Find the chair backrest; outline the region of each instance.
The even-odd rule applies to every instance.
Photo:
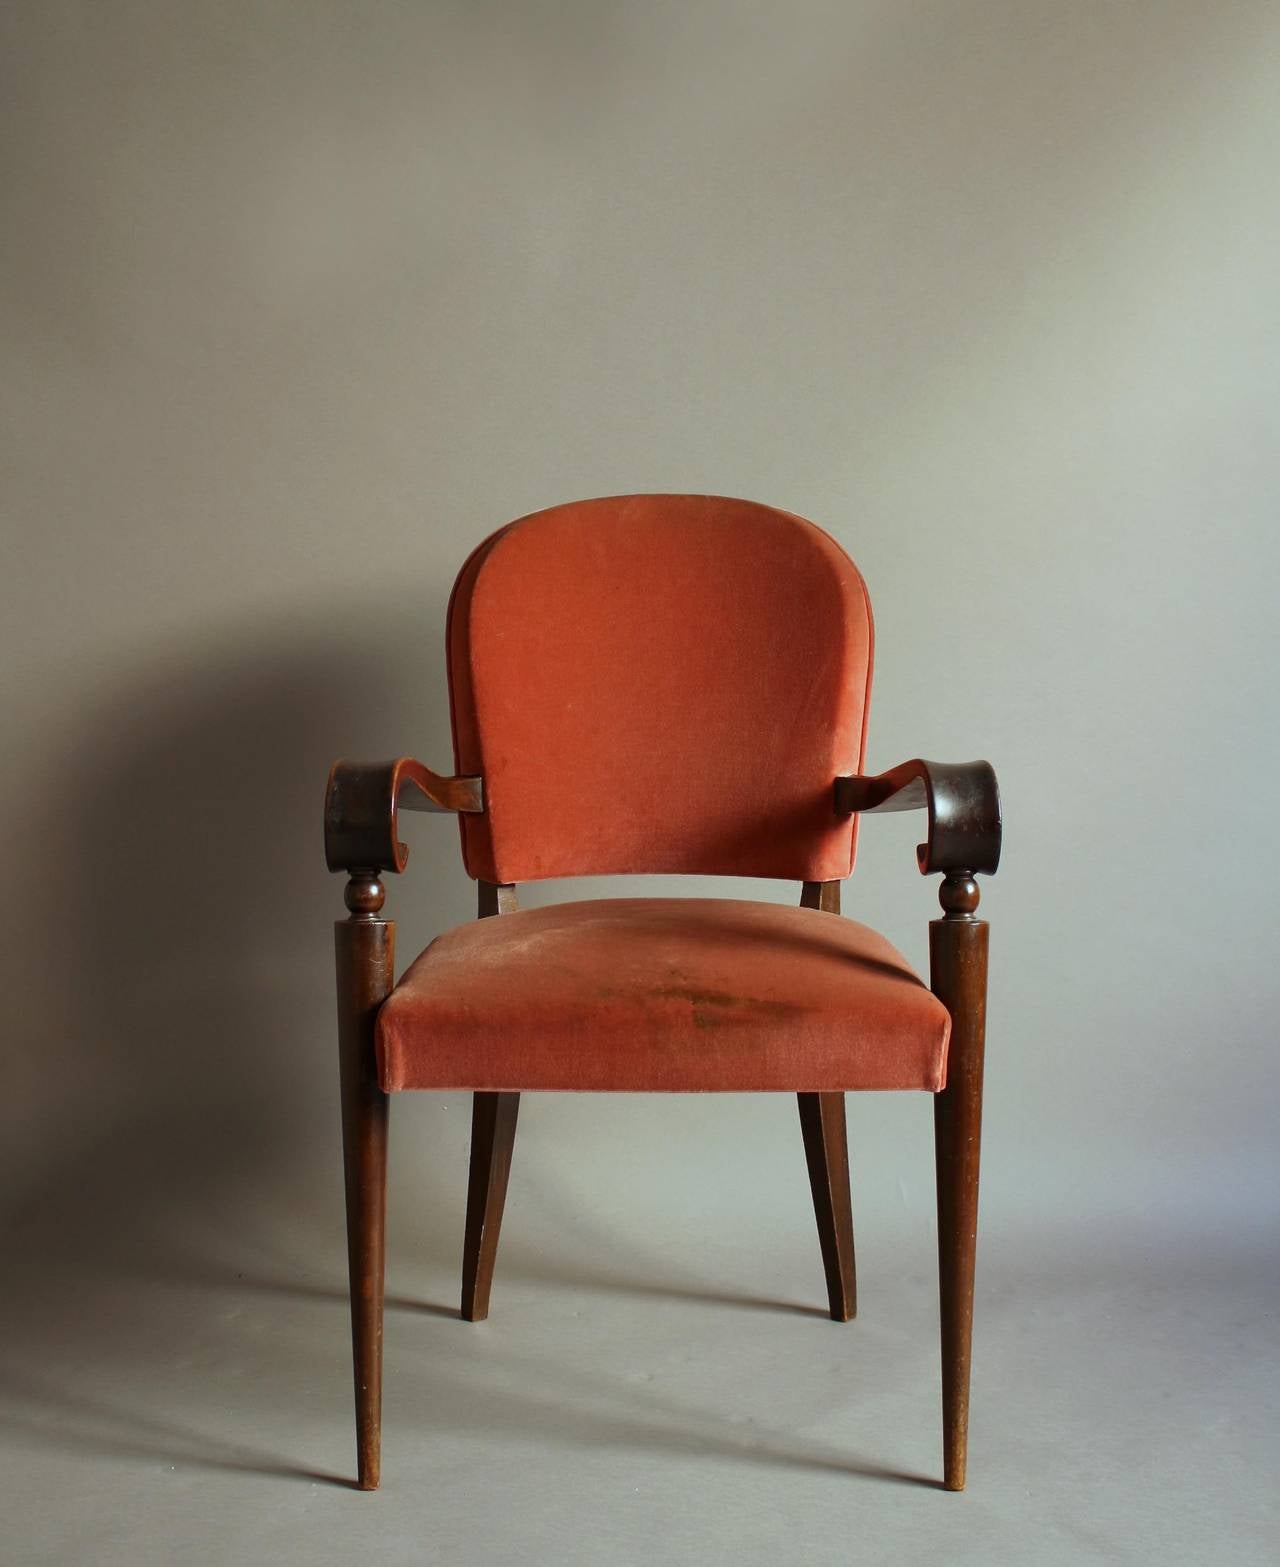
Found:
[[[470,876],[500,883],[596,874],[675,872],[824,880],[847,876],[854,860],[855,820],[833,815],[833,778],[861,770],[872,660],[872,619],[864,582],[841,548],[812,523],[764,505],[711,496],[637,495],[573,502],[517,520],[488,538],[464,564],[450,600],[447,643],[457,770],[484,775],[485,813],[461,818],[465,864]]]

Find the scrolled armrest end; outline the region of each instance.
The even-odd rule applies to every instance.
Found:
[[[928,814],[927,839],[916,850],[921,874],[995,874],[1000,858],[1002,826],[999,792],[995,772],[989,762],[937,763],[916,758],[877,776],[844,776],[835,780],[834,804],[837,814],[866,814],[924,808]]]
[[[480,777],[448,777],[440,775],[410,757],[371,764],[337,760],[330,771],[325,796],[324,831],[326,864],[331,871],[403,872],[408,861],[408,848],[398,839],[397,822],[399,809],[475,814],[483,810],[483,786]]]

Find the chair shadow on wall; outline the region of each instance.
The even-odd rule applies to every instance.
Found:
[[[352,613],[347,605],[309,627],[251,629],[236,645],[170,642],[123,688],[102,693],[94,724],[58,763],[54,809],[68,890],[49,923],[47,982],[63,1012],[57,1068],[98,1095],[96,1112],[68,1129],[49,1114],[54,1172],[21,1210],[7,1307],[14,1319],[0,1373],[6,1424],[53,1445],[317,1479],[309,1470],[192,1431],[91,1391],[100,1374],[110,1384],[131,1367],[146,1381],[205,1352],[272,1382],[270,1367],[244,1360],[253,1344],[226,1333],[227,1287],[263,1268],[304,1281],[341,1238],[333,1032],[324,990],[331,985],[329,925],[341,902],[321,863],[319,821],[325,766],[344,745],[386,748],[376,726],[377,692],[402,694],[384,653],[343,633]],[[432,708],[432,681],[403,708],[423,735],[448,734],[442,693]],[[342,1335],[334,1334],[333,1367],[299,1368],[304,1377],[341,1375]],[[213,1289],[209,1312],[190,1311],[190,1290]]]
[[[249,1404],[287,1410],[303,1386],[333,1389],[333,1452],[347,1458],[349,1376],[329,925],[341,912],[340,884],[324,872],[318,836],[323,777],[334,754],[444,754],[449,730],[443,679],[434,672],[422,617],[378,615],[379,642],[332,629],[361,623],[348,607],[286,631],[266,625],[237,649],[169,646],[112,697],[58,768],[52,800],[69,894],[53,912],[45,948],[64,1011],[65,1052],[55,1067],[93,1085],[101,1105],[90,1126],[49,1132],[60,1145],[54,1171],[19,1214],[6,1305],[10,1323],[0,1355],[1,1426],[38,1448],[338,1484],[352,1482],[237,1440],[260,1424]],[[928,1483],[779,1435],[748,1451],[723,1422],[627,1384],[617,1416],[566,1407],[576,1390],[597,1407],[601,1390],[588,1375],[557,1366],[553,1377],[489,1340],[523,1390],[516,1396],[478,1389],[455,1345],[437,1337],[390,1377],[411,1383],[443,1430],[559,1431],[566,1441],[731,1455],[738,1461],[829,1469],[910,1483]],[[662,1278],[663,1266],[565,1214],[573,1255],[555,1260],[507,1236],[504,1276],[825,1317],[821,1309],[736,1296]],[[456,1319],[457,1304],[408,1298],[396,1287],[397,1253],[449,1275],[458,1271],[465,1176],[450,1151],[427,1153],[436,1189],[392,1218],[390,1309]],[[430,851],[445,874],[416,877],[411,909],[398,884],[404,962],[436,931],[465,917],[473,895],[455,859]],[[274,1340],[259,1321],[271,1295],[292,1298],[312,1329]],[[222,1435],[191,1428],[168,1409],[231,1408]],[[421,673],[394,668],[396,647],[422,649]]]

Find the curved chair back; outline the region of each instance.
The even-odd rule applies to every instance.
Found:
[[[636,495],[569,503],[516,520],[479,545],[461,571],[450,602],[447,639],[456,768],[484,778],[486,811],[461,818],[465,867],[474,878],[503,883],[583,875],[652,872],[736,875],[822,881],[845,877],[852,868],[856,819],[833,812],[833,779],[861,771],[874,638],[863,578],[838,544],[808,521],[761,504],[710,496]]]

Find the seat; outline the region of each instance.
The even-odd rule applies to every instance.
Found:
[[[864,770],[874,631],[865,582],[839,543],[810,522],[775,507],[712,495],[628,495],[568,503],[514,521],[479,542],[463,565],[451,596],[444,636],[454,753],[452,773],[410,758],[334,763],[324,799],[326,865],[346,876],[346,917],[334,927],[359,1488],[380,1484],[387,1125],[392,1096],[410,1089],[473,1094],[470,1173],[462,1251],[461,1317],[487,1317],[522,1094],[534,1091],[783,1091],[796,1097],[831,1319],[849,1322],[858,1306],[844,1098],[846,1090],[917,1089],[932,1094],[937,1182],[944,1487],[965,1487],[988,947],[976,876],[997,870],[1001,832],[996,776],[988,763],[909,760],[877,775]],[[840,916],[840,885],[853,871],[861,818],[905,809],[925,815],[916,868],[940,876],[941,917],[930,922],[928,986],[880,934]],[[477,922],[438,935],[395,983],[396,924],[383,915],[387,877],[408,867],[398,819],[405,809],[456,814],[465,872],[477,883]],[[518,909],[518,883],[590,876],[651,874],[757,878],[801,887],[799,908],[781,899],[611,898]],[[950,708],[961,701],[958,643],[948,672]]]
[[[937,1092],[943,1085],[950,1016],[897,951],[870,928],[832,913],[730,899],[631,898],[572,902],[473,922],[438,937],[413,963],[379,1012],[376,1040],[381,1087],[388,1093],[407,1089],[701,1091],[809,1091],[909,1089]]]

